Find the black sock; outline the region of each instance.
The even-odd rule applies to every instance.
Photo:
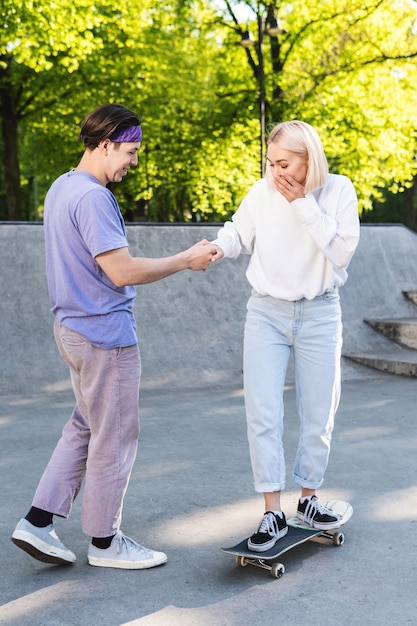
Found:
[[[31,507],[31,508],[25,518],[28,521],[33,525],[37,527],[45,527],[52,524],[53,514],[47,511],[40,509],[36,507]]]
[[[105,549],[109,548],[112,541],[115,535],[112,536],[103,538],[92,537],[92,545],[100,549]]]

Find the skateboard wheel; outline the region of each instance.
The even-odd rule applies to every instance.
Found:
[[[271,566],[271,568],[270,573],[272,577],[279,579],[280,578],[284,575],[285,571],[285,566],[281,563],[276,563]]]
[[[245,557],[243,556],[236,556],[236,564],[240,567],[246,567],[248,564]]]
[[[343,545],[344,541],[344,534],[342,533],[335,533],[333,536],[333,544],[338,547]]]

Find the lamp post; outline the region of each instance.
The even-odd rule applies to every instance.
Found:
[[[266,102],[265,87],[264,56],[264,35],[277,36],[283,32],[280,22],[274,17],[270,19],[270,26],[266,30],[266,19],[259,13],[257,14],[258,36],[258,40],[257,44],[258,50],[258,68],[257,75],[259,91],[259,110],[260,132],[260,173],[262,178],[264,174],[265,162],[264,152],[265,142],[265,106]],[[242,36],[240,43],[244,48],[250,48],[256,44],[252,37],[250,31],[245,31]]]

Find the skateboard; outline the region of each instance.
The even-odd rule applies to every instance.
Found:
[[[340,528],[328,530],[321,530],[315,529],[296,517],[287,519],[288,529],[287,534],[276,543],[274,547],[264,552],[256,552],[248,549],[247,544],[247,538],[236,545],[226,548],[220,548],[221,552],[234,555],[238,566],[242,567],[250,565],[267,570],[271,576],[278,579],[282,577],[285,572],[285,567],[283,563],[276,561],[280,556],[295,547],[311,540],[323,540],[331,542],[335,546],[342,546],[344,542],[344,535]],[[352,506],[348,502],[332,500],[324,503],[325,507],[333,512],[339,519],[341,527],[348,522],[353,512]]]

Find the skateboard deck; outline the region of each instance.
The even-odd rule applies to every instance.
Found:
[[[296,517],[287,519],[288,529],[287,534],[276,543],[274,547],[267,551],[263,552],[256,552],[248,549],[247,544],[247,538],[235,545],[227,548],[220,548],[221,551],[227,554],[231,554],[235,556],[237,564],[242,567],[250,565],[267,570],[275,578],[280,578],[285,572],[285,568],[284,564],[277,561],[277,559],[291,549],[308,541],[320,538],[326,539],[332,542],[334,546],[341,546],[344,542],[344,534],[340,531],[340,527],[336,529],[326,530],[315,529],[305,523]],[[345,525],[352,515],[353,511],[352,507],[348,502],[332,500],[324,503],[324,506],[330,510],[339,517],[340,526]]]

